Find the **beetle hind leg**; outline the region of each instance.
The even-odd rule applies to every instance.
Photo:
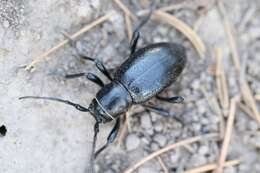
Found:
[[[173,113],[169,111],[162,108],[150,105],[147,105],[143,104],[142,106],[147,110],[153,112],[154,112],[165,117],[173,118],[174,119],[182,125],[184,125],[183,120],[179,118],[177,114],[175,113]]]
[[[136,50],[136,48],[140,35],[140,29],[147,23],[151,16],[153,11],[153,9],[151,9],[151,10],[147,16],[141,20],[139,24],[138,24],[133,32],[132,37],[130,43],[130,51],[132,55]]]

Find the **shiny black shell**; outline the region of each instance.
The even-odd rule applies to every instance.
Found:
[[[173,43],[155,43],[157,44],[152,44],[138,50],[129,57],[116,71],[114,76],[114,80],[119,82],[127,89],[131,96],[134,103],[142,103],[148,100],[159,93],[164,89],[174,82],[182,71],[186,63],[186,59],[185,48],[181,45]]]

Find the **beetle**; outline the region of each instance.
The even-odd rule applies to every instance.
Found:
[[[88,79],[101,87],[101,88],[91,102],[88,108],[70,101],[57,98],[49,97],[27,96],[21,97],[18,99],[46,99],[61,102],[73,106],[79,111],[88,112],[95,118],[96,122],[94,126],[93,157],[94,158],[110,144],[116,139],[120,126],[121,115],[125,113],[132,105],[139,104],[143,106],[150,111],[154,111],[165,116],[170,116],[169,112],[157,107],[146,104],[153,96],[162,101],[166,101],[172,103],[181,103],[184,99],[180,96],[168,97],[170,98],[158,96],[160,93],[174,82],[184,69],[186,62],[186,52],[184,47],[180,44],[165,42],[151,44],[139,49],[136,48],[140,33],[139,31],[143,25],[147,22],[151,14],[149,14],[145,19],[141,21],[132,34],[132,38],[130,44],[130,55],[115,71],[113,75],[110,73],[101,61],[93,58],[82,55],[78,55],[83,59],[94,62],[98,70],[104,74],[111,82],[105,85],[99,77],[92,73],[85,73],[69,74],[65,76],[68,79],[84,76]],[[102,123],[107,123],[113,120],[117,121],[109,134],[105,145],[95,152],[96,141],[99,130],[99,125]]]

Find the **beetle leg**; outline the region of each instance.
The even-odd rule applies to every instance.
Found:
[[[99,134],[99,123],[101,122],[96,121],[95,125],[94,126],[94,131],[93,142],[92,147],[91,162],[91,171],[89,172],[95,172],[94,170],[94,166],[95,152],[97,137],[98,132]]]
[[[79,73],[75,74],[69,74],[65,75],[66,80],[67,79],[70,79],[79,77],[86,76],[86,78],[93,82],[101,87],[105,86],[104,85],[103,81],[96,75],[92,73]]]
[[[120,119],[119,117],[116,121],[116,122],[113,128],[109,134],[107,138],[107,141],[105,145],[100,148],[100,149],[95,152],[95,158],[110,144],[114,142],[116,138],[119,131],[120,125]]]
[[[182,96],[167,97],[156,96],[157,99],[163,101],[171,103],[183,103],[184,99]]]
[[[140,37],[140,29],[147,23],[150,18],[153,11],[153,9],[151,9],[151,10],[147,16],[141,20],[142,21],[138,24],[133,33],[132,36],[130,43],[130,49],[132,55],[135,52],[139,37]]]
[[[178,116],[174,113],[169,112],[169,111],[162,108],[149,105],[143,105],[145,104],[141,105],[146,109],[152,112],[154,112],[161,115],[165,117],[169,117],[173,118],[181,124],[183,125],[183,123],[181,119],[177,117]]]
[[[78,56],[83,59],[85,60],[89,60],[95,62],[95,64],[99,71],[103,73],[108,79],[112,80],[112,78],[110,74],[106,68],[105,67],[103,63],[104,62],[102,62],[99,60],[86,56],[81,54],[77,51]],[[77,50],[76,46],[76,42],[65,32],[62,32],[65,37],[69,40],[69,44]]]
[[[140,36],[140,35],[139,29],[141,28],[137,29],[139,28],[135,29],[132,35],[132,37],[130,43],[130,53],[133,54],[135,52],[137,43]]]
[[[107,69],[104,65],[102,61],[96,59],[83,55],[79,54],[79,57],[85,60],[88,60],[94,62],[99,71],[105,75],[106,77],[112,81],[113,80],[111,76],[111,75]]]

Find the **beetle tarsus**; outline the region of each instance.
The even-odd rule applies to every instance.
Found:
[[[113,80],[111,76],[111,75],[107,69],[104,65],[103,62],[97,59],[92,58],[84,55],[78,54],[79,57],[85,60],[88,60],[94,62],[98,70],[103,74],[110,80],[112,81]]]
[[[174,103],[180,104],[178,103],[183,103],[184,99],[182,96],[167,97],[157,96],[156,97],[157,99],[163,101],[171,103],[172,103],[176,104]]]

